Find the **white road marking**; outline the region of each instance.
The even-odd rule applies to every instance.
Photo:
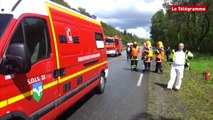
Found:
[[[137,87],[141,87],[140,86],[142,82],[143,74],[141,73],[137,83]]]

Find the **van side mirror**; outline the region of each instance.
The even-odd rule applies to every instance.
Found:
[[[29,72],[31,68],[31,62],[30,58],[29,53],[26,47],[23,43],[14,43],[10,45],[5,56],[3,57],[1,62],[0,65],[0,74],[4,75],[17,73],[18,74],[23,74]]]

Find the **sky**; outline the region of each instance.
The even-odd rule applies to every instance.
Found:
[[[158,10],[162,9],[162,0],[65,0],[72,8],[76,8],[81,7],[86,9],[91,15],[95,15],[97,18],[97,20],[101,21],[110,25],[123,32],[125,30],[129,33],[135,34],[136,35],[141,38],[150,38],[150,34],[151,18]]]

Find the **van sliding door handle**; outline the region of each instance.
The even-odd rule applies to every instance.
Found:
[[[54,70],[53,73],[53,78],[56,78],[60,76],[64,76],[66,74],[65,69],[66,68],[59,68],[61,69]]]

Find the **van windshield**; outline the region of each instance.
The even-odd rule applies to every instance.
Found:
[[[0,38],[1,38],[6,28],[11,19],[12,19],[12,15],[11,14],[0,14]],[[0,39],[1,40],[1,39]]]
[[[114,43],[113,39],[106,39],[106,44],[114,44]]]

